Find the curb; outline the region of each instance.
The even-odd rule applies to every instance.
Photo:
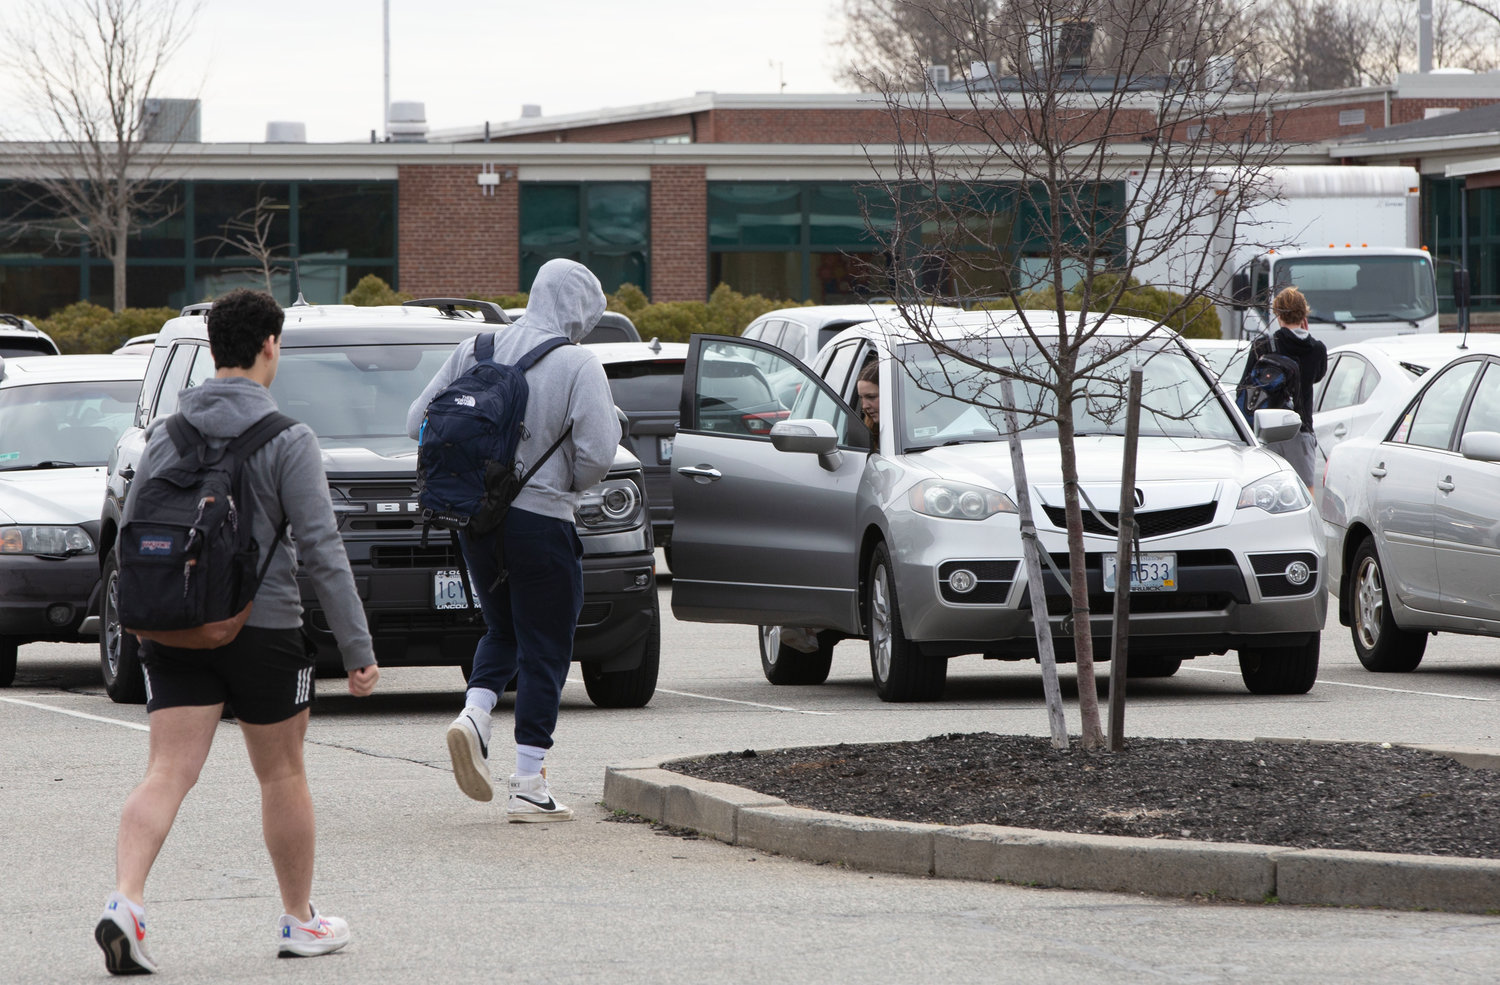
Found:
[[[1005,882],[1033,886],[1171,896],[1199,895],[1232,900],[1492,914],[1500,910],[1500,860],[1424,856],[1064,833],[981,824],[950,826],[849,816],[790,806],[784,800],[732,785],[698,779],[664,769],[665,763],[702,757],[682,757],[677,760],[644,760],[606,767],[603,800],[605,807],[697,833],[733,845],[857,869],[942,878]],[[1450,756],[1473,768],[1500,768],[1500,753],[1486,749],[1409,745],[1414,748]],[[1263,742],[1304,742],[1310,740],[1257,738]]]

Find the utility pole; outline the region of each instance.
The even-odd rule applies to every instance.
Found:
[[[382,134],[385,140],[389,142],[390,72],[390,0],[382,0],[383,12],[383,43],[384,75],[383,98],[381,117]]]

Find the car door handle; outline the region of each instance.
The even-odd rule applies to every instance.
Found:
[[[1437,483],[1438,489],[1445,492],[1450,492],[1456,487],[1452,479],[1451,475],[1445,477]]]
[[[1334,428],[1332,433],[1335,437],[1342,438],[1347,434],[1347,427],[1341,423]]]
[[[1380,462],[1370,470],[1370,474],[1377,478],[1381,478],[1388,474],[1383,462]]]
[[[692,477],[696,480],[713,481],[722,478],[722,472],[708,465],[699,466],[684,466],[677,469],[678,474]]]

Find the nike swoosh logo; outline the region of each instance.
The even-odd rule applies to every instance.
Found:
[[[304,927],[303,929],[315,936],[321,938],[331,934],[331,930],[325,925],[320,924],[320,925],[317,929]]]
[[[537,801],[531,798],[526,797],[522,795],[517,795],[519,799],[545,810],[556,810],[555,802],[550,798],[544,802]]]
[[[479,726],[479,723],[471,716],[465,716],[474,727],[476,737],[480,746],[482,755],[486,760],[488,756],[487,744],[483,738],[483,733]]]
[[[145,932],[143,923],[132,913],[131,915],[134,926],[135,934],[137,941],[139,942],[144,940]]]

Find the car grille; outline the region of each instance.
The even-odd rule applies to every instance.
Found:
[[[1184,590],[1172,592],[1135,592],[1130,594],[1130,609],[1134,613],[1221,611],[1234,602],[1249,604],[1250,597],[1233,552],[1226,550],[1177,551],[1178,581]],[[1085,554],[1086,573],[1089,589],[1089,609],[1094,615],[1107,615],[1113,610],[1113,594],[1103,592],[1101,553]],[[1072,605],[1066,588],[1048,570],[1044,574],[1049,615],[1066,615]],[[1053,560],[1060,570],[1067,572],[1067,554],[1053,554]],[[1030,609],[1029,593],[1020,600],[1021,609]]]
[[[386,569],[452,569],[459,565],[451,542],[443,543],[431,543],[425,548],[418,544],[404,545],[374,545],[369,549],[371,568]]]
[[[1019,560],[959,560],[943,562],[938,569],[939,592],[945,602],[956,604],[989,605],[1003,604],[1008,597],[1019,567]],[[953,572],[961,569],[969,570],[977,577],[977,583],[974,589],[966,593],[959,593],[950,587],[949,580]]]
[[[582,608],[578,621],[578,626],[590,626],[602,623],[608,619],[612,609],[611,603],[606,602],[585,603]]]
[[[1284,597],[1310,594],[1318,588],[1318,567],[1316,555],[1303,552],[1255,554],[1249,556],[1262,597]],[[1304,563],[1309,568],[1310,576],[1306,582],[1300,585],[1294,585],[1284,576],[1287,566],[1298,561]]]
[[[1185,507],[1135,513],[1136,530],[1142,539],[1166,535],[1210,524],[1217,511],[1217,502]],[[1118,512],[1099,510],[1097,516],[1092,511],[1084,510],[1082,516],[1084,531],[1090,534],[1111,536],[1117,532]],[[1044,511],[1050,522],[1059,529],[1066,529],[1066,513],[1063,507],[1043,506]]]

